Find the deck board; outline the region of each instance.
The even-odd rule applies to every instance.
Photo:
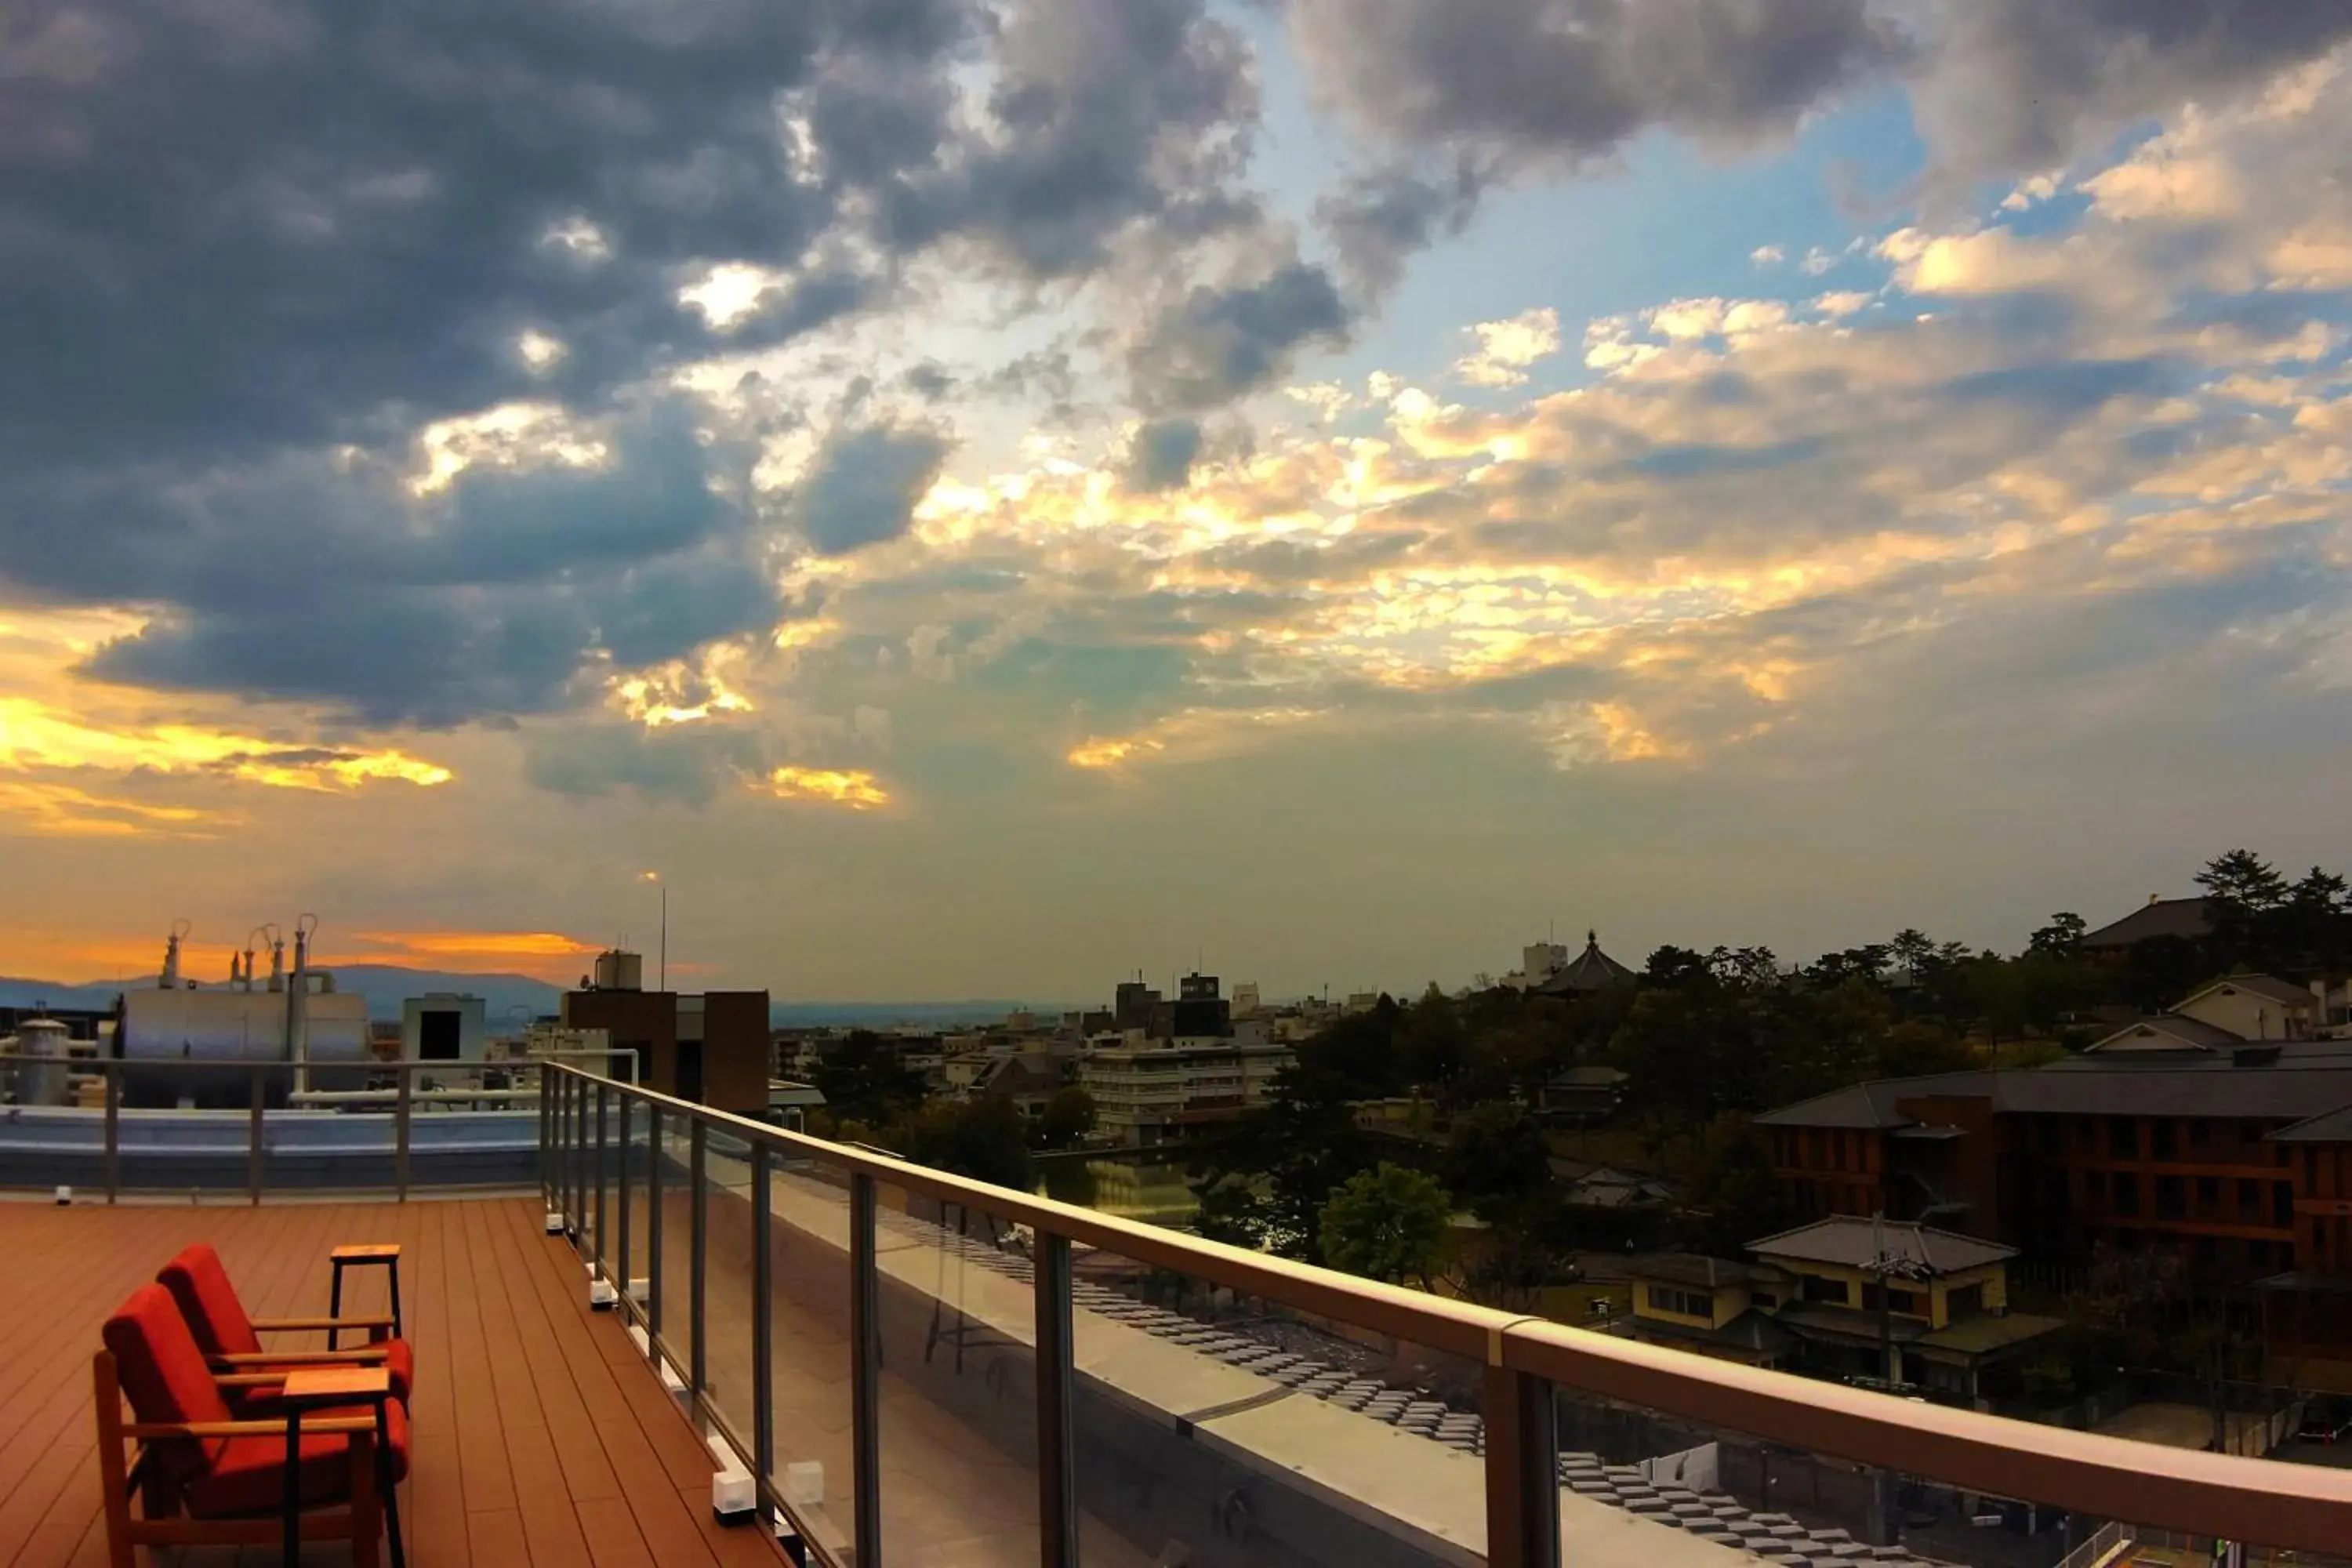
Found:
[[[103,1317],[184,1244],[210,1239],[256,1317],[323,1313],[329,1302],[328,1250],[351,1241],[401,1244],[404,1324],[417,1352],[415,1472],[400,1496],[410,1560],[416,1568],[721,1568],[779,1563],[782,1555],[755,1530],[719,1530],[709,1517],[709,1456],[614,1319],[588,1310],[581,1267],[567,1245],[543,1235],[534,1202],[496,1199],[383,1204],[57,1206],[0,1200],[0,1253],[10,1289],[0,1309],[0,1568],[76,1568],[106,1561],[89,1390],[89,1359]],[[385,1310],[382,1271],[362,1268],[346,1275],[346,1313]],[[188,1568],[277,1561],[264,1550],[180,1553]],[[348,1561],[347,1552],[321,1543],[306,1562]]]

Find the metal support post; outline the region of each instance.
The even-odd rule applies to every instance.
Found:
[[[117,1201],[121,1184],[120,1125],[122,1093],[121,1068],[115,1064],[103,1064],[104,1106],[104,1173],[107,1203],[112,1206]]]
[[[398,1075],[394,1115],[394,1184],[397,1201],[405,1203],[410,1182],[410,1146],[413,1074],[401,1070]]]
[[[689,1198],[689,1271],[690,1388],[698,1397],[708,1390],[706,1333],[707,1205],[705,1199],[707,1128],[699,1115],[690,1117]]]
[[[1041,1230],[1036,1236],[1034,1274],[1034,1294],[1041,1568],[1077,1568],[1079,1562],[1074,1457],[1073,1328],[1069,1242],[1063,1237]]]
[[[1487,1542],[1489,1568],[1557,1568],[1559,1563],[1559,1505],[1556,1429],[1551,1384],[1544,1379],[1490,1363],[1485,1370],[1484,1398]]]
[[[770,1212],[771,1152],[765,1141],[755,1142],[751,1151],[752,1274],[751,1279],[751,1360],[754,1458],[757,1475],[763,1483],[774,1471],[771,1295],[772,1285],[772,1229]]]
[[[850,1304],[855,1551],[859,1568],[874,1568],[887,1561],[881,1542],[878,1438],[879,1335],[876,1224],[877,1191],[872,1176],[854,1172],[851,1178],[850,1232],[851,1296]]]
[[[256,1206],[260,1203],[265,1180],[264,1111],[266,1098],[265,1068],[254,1068],[250,1074],[250,1099],[248,1130],[248,1180],[249,1202]]]
[[[664,1202],[661,1175],[664,1162],[663,1130],[664,1115],[658,1105],[649,1103],[648,1234],[647,1237],[649,1293],[647,1314],[649,1340],[657,1346],[662,1331],[664,1293],[663,1267]]]

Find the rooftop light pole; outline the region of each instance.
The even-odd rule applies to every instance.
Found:
[[[1890,1392],[1903,1383],[1892,1333],[1889,1280],[1897,1278],[1908,1282],[1919,1282],[1932,1279],[1932,1271],[1924,1260],[1896,1256],[1886,1246],[1884,1212],[1879,1210],[1873,1215],[1873,1255],[1862,1271],[1877,1281],[1882,1358],[1882,1373]]]

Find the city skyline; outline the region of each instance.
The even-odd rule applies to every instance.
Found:
[[[2005,952],[2060,908],[2101,924],[2242,844],[2289,869],[2344,859],[2340,779],[2352,758],[2352,11],[2321,2],[2141,18],[2136,7],[1688,0],[1673,5],[1063,0],[517,9],[474,37],[290,0],[155,14],[103,0],[49,5],[0,42],[0,832],[18,906],[0,921],[0,973],[68,981],[148,972],[180,917],[215,980],[253,921],[320,913],[324,960],[571,977],[618,937],[650,952],[664,887],[673,976],[826,1000],[1093,996],[1119,973],[1203,965],[1279,995],[1460,984],[1558,927],[1637,965],[1654,946],[1765,945],[1795,961],[1912,927]]]

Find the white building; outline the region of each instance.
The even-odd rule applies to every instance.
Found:
[[[1296,1060],[1288,1046],[1215,1037],[1182,1038],[1162,1043],[1143,1043],[1135,1033],[1115,1044],[1097,1045],[1079,1059],[1079,1081],[1095,1102],[1098,1131],[1130,1148],[1181,1142],[1197,1127],[1233,1119],[1269,1099],[1275,1076]]]
[[[1261,987],[1256,982],[1242,982],[1234,986],[1231,998],[1231,1013],[1235,1019],[1251,1016],[1262,1009]]]

